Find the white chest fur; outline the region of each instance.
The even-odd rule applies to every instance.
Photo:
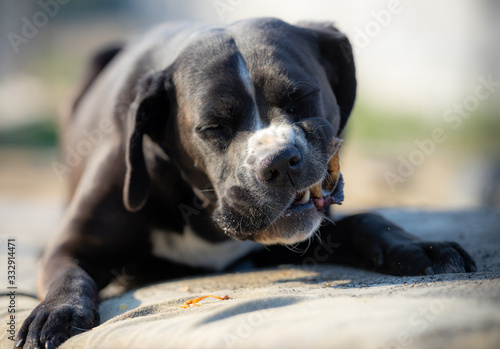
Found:
[[[153,255],[191,266],[209,268],[218,271],[222,270],[239,258],[252,251],[262,248],[262,245],[251,241],[244,241],[230,240],[219,243],[212,243],[205,240],[196,235],[189,227],[186,227],[182,234],[173,233],[162,230],[153,230],[151,233],[151,239],[153,246]]]

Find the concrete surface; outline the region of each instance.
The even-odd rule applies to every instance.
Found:
[[[497,211],[483,210],[444,212],[388,209],[380,212],[413,233],[427,239],[456,241],[466,248],[476,261],[478,268],[477,273],[410,277],[395,277],[342,266],[317,266],[311,263],[295,266],[284,265],[278,268],[179,280],[145,287],[104,301],[101,306],[102,324],[97,328],[72,338],[62,347],[67,348],[126,348],[149,347],[174,348],[443,348],[500,348],[500,216]],[[0,260],[6,260],[6,236],[15,236],[17,240],[18,286],[20,292],[33,293],[37,255],[46,239],[56,228],[59,217],[58,204],[41,202],[23,206],[23,215],[16,214],[15,202],[0,202],[1,224]],[[32,298],[18,294],[16,300],[16,328],[38,302]],[[225,301],[209,298],[202,300],[199,307],[179,308],[186,300],[209,294],[220,296],[228,295],[232,298]],[[0,322],[0,348],[11,347],[6,321]],[[0,297],[0,317],[7,319],[9,298]],[[6,292],[6,270],[1,270],[0,276],[2,291]]]

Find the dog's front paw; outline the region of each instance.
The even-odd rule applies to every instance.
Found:
[[[25,349],[32,348],[56,348],[70,337],[88,330],[99,324],[99,313],[94,309],[89,309],[77,304],[72,303],[44,300],[35,308],[24,322],[18,333],[15,348],[21,347]]]
[[[379,259],[379,263],[383,265],[382,268],[387,272],[394,275],[406,276],[415,275],[430,275],[444,273],[453,273],[472,272],[476,271],[476,267],[475,263],[467,252],[458,244],[454,242],[411,241],[393,245],[383,252],[383,257]]]

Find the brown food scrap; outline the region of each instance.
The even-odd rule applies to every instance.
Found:
[[[203,299],[210,297],[212,297],[221,300],[227,300],[231,298],[227,295],[223,296],[225,297],[220,297],[212,295],[208,295],[206,296],[202,296],[197,298],[191,299],[187,301],[182,305],[180,307],[185,309],[186,308],[194,306],[199,306],[201,305],[196,303],[200,302]]]

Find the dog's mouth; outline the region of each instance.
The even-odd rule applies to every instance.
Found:
[[[294,202],[289,206],[288,210],[294,210],[306,208],[312,205],[316,207],[317,210],[323,210],[330,205],[335,204],[341,205],[344,198],[343,191],[343,183],[342,174],[340,173],[339,158],[339,150],[342,143],[342,139],[334,138],[329,144],[328,152],[329,154],[329,161],[327,167],[327,172],[322,180],[303,190],[297,192]]]
[[[324,217],[323,211],[333,204],[341,204],[344,198],[343,189],[343,180],[340,172],[338,151],[343,140],[335,139],[330,143],[329,150],[329,159],[327,169],[323,179],[317,182],[308,188],[298,191],[294,200],[285,211],[273,224],[272,228],[263,230],[251,237],[252,240],[263,244],[283,244],[288,245],[298,243],[307,239],[318,229]]]
[[[269,216],[261,209],[257,201],[254,206],[239,205],[239,201],[250,202],[255,199],[241,187],[232,187],[231,197],[240,199],[227,204],[217,213],[216,220],[227,235],[242,240],[248,239],[265,244],[293,244],[303,241],[311,236],[319,227],[324,218],[324,211],[332,204],[341,204],[344,198],[343,189],[343,181],[339,165],[339,150],[342,140],[335,138],[330,143],[328,149],[328,159],[326,170],[323,166],[321,171],[325,171],[324,175],[314,184],[296,191],[294,199],[289,197],[290,203],[271,221]]]

